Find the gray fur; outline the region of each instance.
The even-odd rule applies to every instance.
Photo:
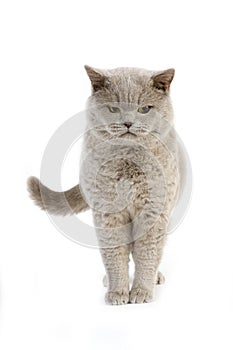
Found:
[[[31,198],[35,203],[38,206],[43,210],[47,211],[51,214],[64,216],[67,215],[76,214],[89,208],[86,202],[84,201],[80,191],[79,184],[70,189],[64,192],[57,192],[50,189],[42,184],[37,178],[32,176],[28,178],[27,185],[28,190]]]
[[[76,186],[63,194],[51,191],[40,183],[37,178],[30,178],[28,185],[29,191],[36,204],[44,209],[41,199],[40,189],[46,194],[49,204],[47,210],[52,213],[60,215],[71,214],[63,206],[64,194],[72,209],[76,213],[91,206],[102,258],[106,271],[108,286],[108,290],[105,297],[106,302],[110,304],[140,303],[153,301],[154,282],[162,283],[163,279],[158,269],[166,239],[167,224],[182,187],[180,175],[180,162],[175,133],[173,127],[173,111],[169,93],[170,84],[174,75],[174,69],[158,72],[135,68],[119,68],[111,70],[100,70],[85,66],[87,72],[92,84],[92,95],[88,98],[87,111],[87,127],[82,152],[82,165],[80,173],[80,187]],[[132,287],[130,290],[128,264],[131,253],[135,264],[135,273]],[[139,114],[138,107],[153,106],[147,115]],[[120,108],[119,113],[109,113],[109,106]],[[128,128],[124,123],[130,123],[130,133],[126,133]]]

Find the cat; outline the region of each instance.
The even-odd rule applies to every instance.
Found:
[[[80,184],[63,193],[50,190],[35,177],[28,178],[28,190],[36,205],[52,214],[59,215],[77,214],[91,208],[100,250],[106,272],[107,290],[105,300],[107,304],[117,305],[131,303],[145,303],[153,301],[154,285],[164,281],[163,276],[158,270],[167,236],[167,227],[178,198],[182,190],[182,171],[180,151],[174,128],[173,110],[170,95],[170,86],[175,72],[173,68],[158,72],[136,68],[96,69],[89,66],[84,66],[92,84],[92,94],[88,99],[86,112],[87,126],[82,149],[82,166],[80,172]],[[135,269],[134,279],[130,290],[128,263],[130,254],[133,258]]]

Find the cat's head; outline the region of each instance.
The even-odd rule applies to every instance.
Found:
[[[90,128],[94,127],[97,133],[103,133],[118,137],[139,136],[143,136],[149,133],[161,133],[161,120],[165,121],[172,125],[173,119],[173,110],[169,94],[170,86],[174,76],[174,69],[170,69],[158,72],[135,68],[120,68],[108,70],[104,70],[96,69],[85,65],[85,68],[92,84],[92,94],[88,100],[88,125]]]

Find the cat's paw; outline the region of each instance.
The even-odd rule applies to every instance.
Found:
[[[130,303],[148,303],[152,301],[153,299],[153,291],[151,291],[138,287],[136,288],[132,288],[132,290],[130,292]]]
[[[107,304],[114,305],[123,305],[128,303],[129,301],[129,292],[123,291],[110,291],[105,294],[105,301]]]
[[[162,273],[158,271],[157,276],[156,274],[156,279],[155,283],[159,285],[166,283],[165,282],[165,278]]]

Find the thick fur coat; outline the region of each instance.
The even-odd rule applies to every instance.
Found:
[[[28,188],[31,195],[37,205],[51,213],[59,215],[65,215],[82,211],[91,208],[96,229],[101,255],[106,271],[108,290],[105,297],[106,302],[110,304],[117,304],[150,302],[153,298],[154,283],[162,283],[163,277],[158,269],[166,239],[167,226],[177,200],[182,190],[182,169],[180,149],[177,144],[173,121],[173,111],[170,96],[170,85],[173,79],[174,69],[158,72],[134,68],[120,68],[109,70],[99,70],[87,66],[85,67],[92,84],[92,93],[88,100],[86,113],[87,119],[87,126],[82,151],[80,173],[80,184],[63,193],[55,192],[42,185],[37,178],[31,177],[28,181]],[[130,289],[128,265],[131,253],[136,267],[133,283]],[[69,203],[68,207],[64,203],[64,199]]]

